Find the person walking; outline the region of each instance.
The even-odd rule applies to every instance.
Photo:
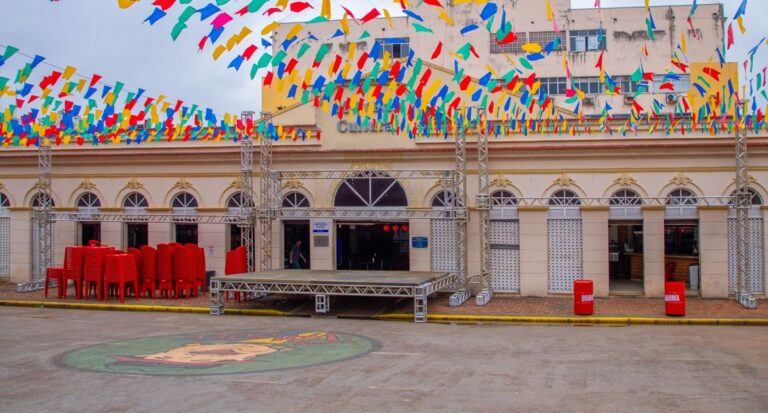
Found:
[[[292,269],[302,269],[300,261],[301,259],[306,265],[307,261],[306,258],[303,256],[301,247],[302,245],[302,240],[297,240],[292,247],[290,253],[290,261],[289,263]]]

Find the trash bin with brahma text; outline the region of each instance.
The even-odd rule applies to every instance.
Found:
[[[574,283],[574,313],[577,315],[592,315],[594,311],[594,306],[593,283],[591,280],[576,280]]]

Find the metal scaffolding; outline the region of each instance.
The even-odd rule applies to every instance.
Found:
[[[476,197],[476,207],[479,213],[480,235],[480,272],[479,277],[481,289],[476,298],[476,305],[485,305],[492,299],[491,272],[491,255],[490,234],[491,230],[490,213],[491,205],[488,166],[489,151],[488,148],[488,138],[483,121],[482,109],[478,107],[478,120],[477,124],[478,132],[477,146],[478,160],[478,193]]]
[[[37,204],[34,208],[32,224],[37,230],[37,235],[32,237],[33,249],[37,254],[32,257],[32,269],[31,278],[28,283],[17,284],[17,292],[27,292],[42,289],[44,285],[47,269],[53,265],[54,243],[54,222],[52,218],[53,205],[52,190],[52,154],[51,141],[41,139],[38,151],[38,167],[39,179],[37,191]]]
[[[467,160],[466,143],[466,132],[463,126],[463,117],[457,116],[454,121],[456,122],[455,143],[455,167],[452,172],[453,178],[451,182],[453,198],[453,204],[450,209],[451,217],[454,221],[456,248],[456,263],[454,277],[454,286],[457,291],[449,297],[449,306],[459,306],[468,300],[471,294],[468,283],[467,268],[467,225],[468,217],[466,171]]]
[[[241,141],[241,189],[241,196],[238,214],[238,227],[240,228],[242,244],[246,247],[247,257],[247,268],[249,273],[255,271],[255,234],[254,209],[253,170],[253,143],[252,136]],[[247,116],[244,112],[243,117]]]
[[[278,176],[272,170],[272,138],[269,133],[269,129],[272,122],[272,114],[267,112],[261,113],[261,122],[262,132],[260,138],[260,160],[259,165],[260,187],[260,200],[258,217],[260,233],[260,238],[259,271],[267,271],[272,269],[272,235],[273,221],[276,217],[276,211],[278,204],[277,200],[280,189]]]
[[[750,283],[749,262],[750,241],[749,232],[749,212],[752,198],[749,188],[748,157],[747,144],[748,137],[746,129],[741,129],[737,127],[735,141],[736,177],[736,185],[735,198],[733,203],[736,211],[736,249],[735,253],[737,282],[737,299],[740,304],[747,308],[753,309],[757,307],[757,302],[750,292],[749,287]]]

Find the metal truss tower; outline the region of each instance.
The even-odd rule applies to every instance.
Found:
[[[260,227],[260,252],[259,256],[260,260],[259,271],[269,271],[272,267],[272,235],[273,221],[276,216],[276,210],[277,204],[275,200],[279,195],[278,176],[272,170],[272,139],[269,135],[269,127],[272,123],[272,114],[265,112],[261,116],[260,157],[259,169],[260,179],[260,202],[258,215]]]
[[[38,165],[39,181],[37,191],[37,204],[34,209],[32,220],[38,235],[32,239],[34,246],[33,251],[37,254],[32,259],[32,272],[30,282],[17,285],[17,292],[27,292],[42,289],[44,285],[47,269],[53,265],[54,243],[54,222],[52,218],[53,207],[52,188],[52,150],[50,141],[42,139],[40,143],[38,154]]]
[[[490,233],[491,229],[490,216],[491,205],[488,166],[489,151],[488,146],[488,138],[485,127],[482,108],[478,108],[477,120],[478,137],[477,141],[478,161],[478,194],[476,198],[476,205],[479,213],[480,229],[480,272],[479,276],[481,287],[481,291],[476,297],[476,305],[486,305],[492,298],[491,273],[491,260]]]
[[[255,204],[254,200],[253,177],[253,135],[241,140],[240,152],[241,160],[241,196],[240,205],[238,213],[238,225],[240,229],[242,238],[242,243],[246,247],[247,255],[247,268],[248,272],[254,272],[256,267],[256,257],[255,244],[256,232],[254,216],[254,210]],[[253,121],[254,112],[243,112],[241,117],[244,122],[249,119]]]
[[[451,216],[454,222],[456,247],[456,262],[454,279],[456,291],[449,299],[449,306],[459,306],[468,300],[471,294],[468,283],[467,268],[467,222],[468,218],[467,201],[466,168],[467,161],[466,154],[466,135],[463,116],[456,116],[455,149],[455,167],[453,171],[452,187],[453,191],[453,204],[451,210]]]
[[[750,292],[749,253],[750,249],[749,232],[749,211],[751,207],[751,195],[749,191],[749,175],[748,170],[747,131],[740,129],[737,125],[735,151],[736,165],[736,187],[734,205],[736,209],[736,252],[737,298],[740,304],[747,308],[753,309],[757,307],[757,302]]]

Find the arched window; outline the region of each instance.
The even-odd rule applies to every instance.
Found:
[[[32,207],[35,208],[41,208],[43,205],[42,198],[42,194],[39,193],[35,195],[35,196],[32,200]],[[50,202],[52,207],[55,207],[55,202],[51,196]]]
[[[356,173],[354,177],[344,180],[336,192],[334,203],[335,207],[407,207],[408,203],[405,191],[398,181],[390,177],[387,173],[378,171],[364,171]]]
[[[86,192],[81,194],[77,201],[77,205],[78,209],[90,210],[94,210],[100,208],[101,204],[100,200],[97,195],[90,192]]]
[[[698,201],[697,196],[691,191],[687,189],[676,189],[669,193],[666,200],[667,205],[684,206],[697,205]]]
[[[131,214],[141,214],[146,212],[146,208],[148,208],[148,202],[143,194],[136,192],[134,192],[129,194],[124,198],[123,203],[123,207],[126,213]]]
[[[8,216],[9,213],[8,208],[10,208],[10,203],[9,199],[6,195],[1,192],[0,193],[0,217],[4,217]]]
[[[196,198],[191,194],[186,192],[179,192],[173,199],[171,205],[173,209],[173,214],[184,215],[194,215],[197,211],[194,209],[198,207],[198,202]]]
[[[512,192],[505,190],[499,190],[491,193],[491,204],[492,208],[516,207],[518,204],[518,200]]]
[[[443,190],[439,192],[432,198],[431,205],[434,208],[448,208],[453,206],[453,195],[452,191],[448,190]]]
[[[552,194],[549,201],[549,205],[555,207],[561,207],[576,206],[582,204],[577,194],[570,190],[562,189],[564,190],[559,190]]]
[[[754,206],[760,206],[764,203],[761,197],[756,191],[752,189],[748,189],[751,199],[751,205]],[[736,203],[736,191],[734,191],[731,195],[731,200],[729,201],[729,205],[735,205]]]
[[[230,196],[227,200],[227,208],[231,210],[239,209],[243,204],[243,196],[242,192],[236,192]]]
[[[624,207],[639,206],[643,204],[642,198],[636,191],[629,189],[620,189],[613,194],[610,200],[610,205],[617,207]]]
[[[306,196],[298,192],[290,192],[284,196],[282,203],[282,208],[310,208],[310,202]]]

